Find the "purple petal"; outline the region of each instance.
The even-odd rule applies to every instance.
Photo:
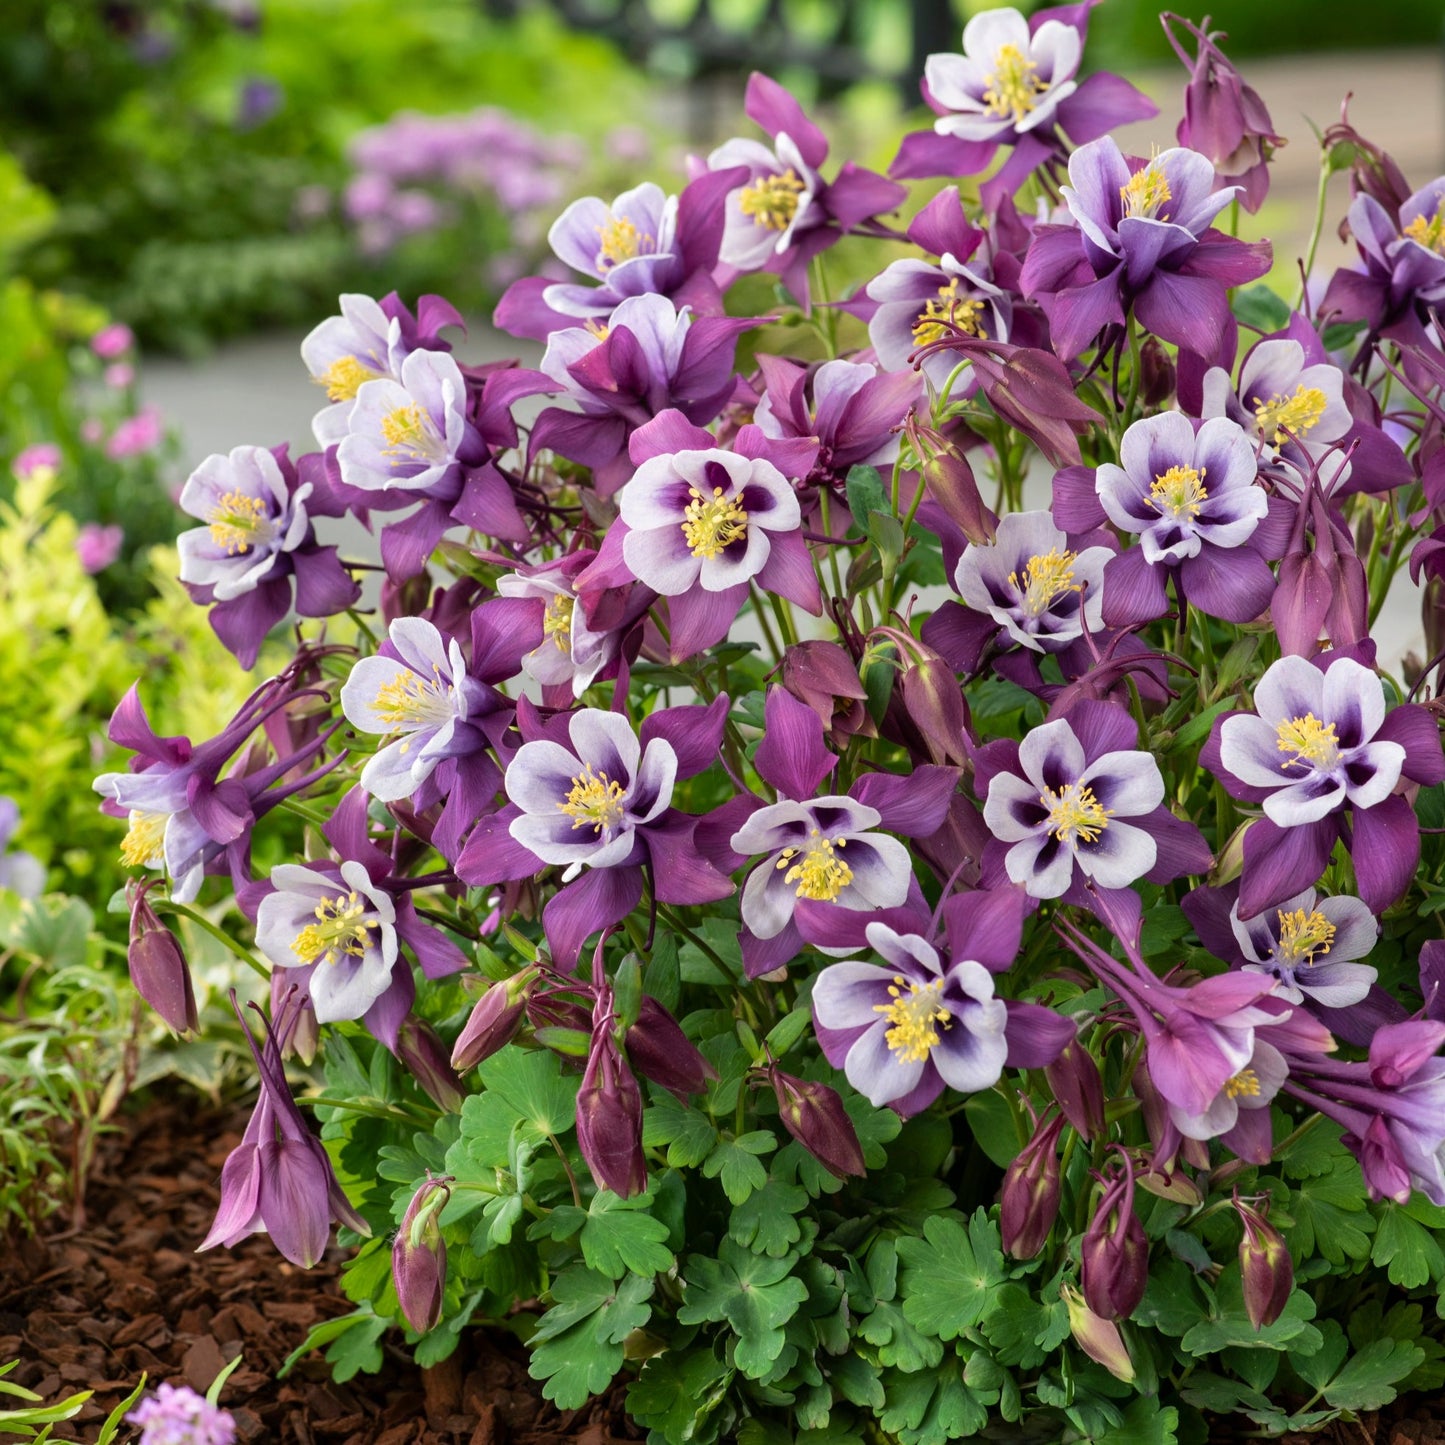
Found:
[[[778,685],[769,690],[765,706],[765,730],[754,760],[758,773],[783,796],[799,800],[810,798],[820,783],[834,768],[838,759],[824,746],[822,722],[814,711]]]
[[[1316,883],[1327,866],[1336,836],[1336,825],[1329,819],[1292,828],[1282,828],[1267,818],[1258,818],[1245,831],[1243,847],[1243,869],[1239,905],[1239,918],[1248,920]]]
[[[1396,794],[1374,807],[1354,810],[1354,834],[1351,850],[1360,897],[1376,915],[1382,913],[1402,896],[1413,878],[1420,854],[1419,824],[1411,805],[1403,796]]]
[[[559,891],[546,906],[543,913],[543,924],[556,966],[565,973],[571,971],[576,964],[583,945],[591,935],[618,923],[636,907],[642,896],[643,877],[641,868],[630,866],[587,869],[582,876]]]
[[[1007,1000],[1008,1017],[1006,1031],[1008,1068],[1044,1068],[1053,1062],[1077,1034],[1073,1021],[1042,1005]]]
[[[1017,958],[1021,944],[1024,922],[1036,903],[1021,889],[1013,885],[954,894],[945,904],[943,911],[951,959],[972,959],[996,974],[1006,971]]]
[[[941,827],[959,780],[960,769],[921,764],[907,776],[884,773],[865,773],[854,785],[850,795],[858,801],[879,811],[881,828],[910,837],[928,837]]]

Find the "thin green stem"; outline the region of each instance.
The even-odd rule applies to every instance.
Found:
[[[250,951],[230,937],[227,933],[195,910],[169,899],[155,899],[152,905],[157,912],[173,914],[185,918],[223,944],[233,955],[246,964],[263,979],[270,980],[270,971],[263,966]]]
[[[1331,172],[1328,153],[1324,152],[1321,157],[1321,167],[1317,190],[1315,214],[1301,274],[1301,283],[1294,309],[1301,310],[1305,303],[1307,278],[1313,273],[1314,261],[1324,225],[1328,183]]]

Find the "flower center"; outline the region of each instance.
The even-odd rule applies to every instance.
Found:
[[[920,346],[939,341],[955,330],[974,336],[982,336],[981,314],[984,309],[983,301],[958,296],[958,277],[938,288],[937,298],[927,298],[912,329],[913,340]]]
[[[845,847],[846,839],[829,840],[821,836],[820,830],[813,828],[806,850],[790,848],[783,850],[776,865],[778,869],[788,868],[784,878],[786,884],[797,884],[796,897],[814,901],[834,901],[853,878],[853,871],[834,850]]]
[[[1445,255],[1445,199],[1442,199],[1433,216],[1428,218],[1424,215],[1418,216],[1403,228],[1402,235],[1437,254]]]
[[[1198,517],[1208,493],[1202,481],[1208,469],[1195,469],[1185,466],[1173,466],[1154,480],[1145,502],[1161,513],[1177,520]]]
[[[439,665],[433,664],[434,679],[429,680],[412,670],[400,672],[378,688],[373,706],[389,732],[409,731],[428,726],[441,726],[453,716],[452,708],[447,695],[447,684],[442,680]]]
[[[1089,786],[1071,782],[1058,790],[1046,789],[1040,796],[1040,802],[1048,811],[1048,829],[1059,841],[1067,844],[1076,841],[1088,844],[1094,843],[1107,826],[1107,820],[1112,812],[1100,804]]]
[[[170,815],[166,813],[130,811],[128,830],[120,846],[122,862],[128,867],[158,867],[163,864],[164,854],[163,850],[164,834]]]
[[[746,537],[748,516],[736,497],[725,497],[722,487],[714,487],[709,499],[697,488],[692,486],[688,491],[691,498],[684,511],[683,536],[693,556],[708,559],[716,557],[733,543]]]
[[[319,962],[335,964],[345,957],[363,957],[371,943],[370,932],[372,925],[365,919],[366,905],[354,889],[345,894],[320,899],[314,911],[317,922],[302,929],[293,942],[292,950],[304,964]]]
[[[1261,1091],[1260,1080],[1252,1069],[1246,1068],[1229,1079],[1224,1086],[1224,1092],[1228,1098],[1235,1099],[1243,1096],[1258,1097]]]
[[[380,424],[383,437],[387,444],[384,454],[420,460],[433,460],[437,450],[437,435],[434,425],[420,403],[412,403],[395,409],[383,416]]]
[[[251,549],[265,520],[265,505],[262,500],[237,491],[231,491],[224,494],[219,501],[207,514],[211,539],[216,546],[225,548],[227,556]]]
[[[1289,965],[1312,964],[1316,953],[1329,953],[1337,928],[1318,909],[1309,912],[1299,909],[1289,913],[1278,911],[1279,938],[1274,950],[1274,960]]]
[[[1039,617],[1064,595],[1083,591],[1083,584],[1074,582],[1073,564],[1077,558],[1077,553],[1053,547],[1047,554],[1030,556],[1021,578],[1017,572],[1009,574],[1008,583],[1019,593],[1024,612],[1031,617]]]
[[[333,402],[349,401],[355,398],[362,384],[382,376],[381,372],[367,366],[354,356],[345,356],[331,363],[321,375],[312,379],[325,388],[329,400]]]
[[[1127,183],[1119,189],[1125,217],[1157,219],[1163,207],[1173,198],[1166,175],[1153,159],[1144,168],[1133,174]]]
[[[1255,402],[1256,423],[1259,436],[1277,447],[1291,438],[1301,438],[1319,422],[1327,407],[1328,401],[1323,391],[1317,388],[1307,388],[1301,383],[1290,398],[1277,393],[1270,400]]]
[[[785,231],[795,217],[804,183],[789,167],[783,174],[761,176],[751,185],[743,189],[739,201],[741,211],[757,225],[770,230]]]
[[[574,819],[573,829],[591,826],[598,836],[615,827],[622,821],[625,813],[624,791],[620,784],[608,778],[605,772],[595,773],[590,763],[583,766],[582,772],[571,779],[572,786],[566,800],[556,805],[560,810]]]
[[[564,655],[571,656],[570,639],[576,599],[570,595],[559,594],[553,596],[546,605],[543,621],[544,640],[550,638]]]
[[[993,71],[985,77],[985,88],[981,97],[986,110],[1001,117],[1010,117],[1016,124],[1036,107],[1039,96],[1048,90],[1048,84],[1037,76],[1037,64],[1031,60],[1014,44],[1004,44],[995,54]]]
[[[1339,762],[1339,750],[1335,724],[1323,724],[1311,713],[1281,722],[1277,728],[1277,746],[1280,751],[1295,754],[1281,765],[1285,768],[1296,765],[1312,764],[1318,768],[1327,769],[1334,767]]]
[[[650,247],[653,243],[651,236],[643,235],[632,221],[625,217],[613,217],[609,211],[609,218],[606,224],[597,228],[600,240],[597,270],[604,274],[618,263],[635,258],[642,252],[644,246]]]
[[[940,997],[944,984],[943,978],[924,985],[906,980],[902,975],[895,975],[888,991],[893,1002],[873,1006],[873,1011],[884,1015],[890,1025],[885,1036],[889,1048],[904,1063],[922,1062],[941,1040],[936,1024],[950,1022],[952,1015],[948,1009],[941,1006]]]

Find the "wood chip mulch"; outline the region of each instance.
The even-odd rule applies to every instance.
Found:
[[[245,1127],[247,1110],[212,1111],[191,1097],[158,1097],[102,1141],[81,1230],[41,1238],[0,1240],[0,1363],[22,1362],[6,1379],[27,1386],[50,1403],[87,1388],[97,1392],[79,1416],[56,1429],[55,1440],[93,1441],[106,1414],[147,1374],[151,1387],[167,1381],[204,1392],[225,1364],[243,1350],[246,1359],[226,1383],[220,1402],[234,1413],[242,1445],[555,1445],[620,1445],[641,1438],[623,1414],[620,1391],[612,1392],[579,1411],[557,1412],[527,1373],[525,1351],[502,1332],[469,1331],[456,1356],[431,1370],[419,1370],[400,1348],[388,1346],[383,1371],[335,1385],[319,1351],[305,1358],[283,1382],[274,1373],[315,1324],[351,1310],[338,1285],[340,1256],[305,1272],[288,1264],[261,1235],[228,1250],[193,1253],[215,1215],[221,1166]]]

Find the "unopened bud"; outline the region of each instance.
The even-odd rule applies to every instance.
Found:
[[[1094,1313],[1106,1319],[1127,1318],[1139,1304],[1147,1284],[1149,1247],[1143,1226],[1133,1208],[1134,1181],[1132,1164],[1121,1149],[1122,1170],[1105,1182],[1105,1189],[1094,1218],[1081,1243],[1081,1283],[1087,1304]]]
[[[646,1191],[647,1171],[642,1149],[642,1100],[636,1079],[622,1057],[614,1036],[610,988],[600,992],[594,1016],[592,1042],[576,1105],[576,1125],[579,1147],[596,1184],[626,1198]]]
[[[907,667],[900,676],[898,687],[904,709],[921,734],[935,763],[964,763],[969,759],[964,747],[964,736],[969,726],[969,717],[957,676],[948,663],[938,656],[930,656]]]
[[[867,692],[859,676],[857,665],[847,650],[835,642],[813,638],[794,644],[784,651],[780,675],[781,684],[789,693],[814,711],[837,743],[851,735],[875,736],[876,729],[866,710]]]
[[[381,586],[379,600],[382,622],[387,628],[396,619],[418,615],[426,609],[431,599],[431,578],[424,572],[396,584],[389,578],[384,579]]]
[[[1239,1249],[1245,1307],[1252,1324],[1257,1331],[1273,1323],[1280,1318],[1293,1288],[1294,1281],[1292,1260],[1283,1237],[1258,1210],[1242,1202],[1236,1193],[1234,1203],[1244,1227],[1244,1234]]]
[[[198,1030],[198,1015],[188,963],[174,934],[162,924],[145,897],[151,884],[143,884],[133,889],[127,959],[131,978],[137,992],[176,1033]]]
[[[837,1177],[864,1176],[867,1171],[862,1149],[854,1126],[837,1091],[820,1082],[808,1081],[786,1073],[774,1063],[768,1067],[767,1077],[775,1092],[781,1121],[791,1136]]]
[[[426,1093],[444,1112],[455,1113],[460,1111],[465,1094],[463,1083],[448,1062],[444,1045],[430,1025],[409,1016],[404,1022],[399,1033],[397,1055]]]
[[[928,493],[973,544],[991,543],[996,533],[998,518],[984,503],[971,466],[962,452],[939,432],[918,422],[915,414],[911,415],[905,429],[919,461],[919,470]]]
[[[1103,1088],[1097,1064],[1077,1038],[1065,1047],[1053,1062],[1045,1066],[1045,1075],[1055,1100],[1070,1124],[1085,1142],[1090,1142],[1103,1132],[1105,1122]]]
[[[468,1071],[509,1043],[518,1031],[526,1005],[527,988],[535,976],[535,969],[527,968],[510,978],[490,985],[478,1001],[454,1046],[451,1057],[451,1067],[461,1072]]]
[[[1040,1125],[1029,1142],[1006,1170],[1001,1190],[1000,1223],[1003,1247],[1013,1257],[1020,1260],[1034,1258],[1042,1250],[1058,1214],[1061,1182],[1058,1139],[1066,1119],[1060,1114]]]
[[[1141,387],[1140,400],[1151,409],[1160,407],[1173,396],[1176,385],[1176,367],[1166,348],[1155,337],[1146,337],[1141,345],[1140,354]]]
[[[409,1325],[419,1333],[425,1333],[436,1325],[441,1316],[446,1276],[446,1248],[441,1232],[439,1217],[450,1196],[449,1177],[429,1179],[420,1186],[409,1205],[393,1244],[392,1261],[393,1280],[400,1308]]]
[[[1087,1355],[1125,1383],[1132,1383],[1135,1378],[1135,1369],[1118,1328],[1112,1321],[1101,1318],[1090,1309],[1077,1290],[1065,1284],[1060,1291],[1067,1308],[1070,1328],[1075,1341]]]
[[[666,1089],[684,1103],[690,1095],[702,1093],[717,1073],[687,1037],[671,1013],[653,997],[643,994],[637,1021],[626,1031],[625,1045],[628,1062],[644,1077]]]

